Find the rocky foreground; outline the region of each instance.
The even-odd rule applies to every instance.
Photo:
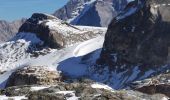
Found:
[[[68,83],[58,82],[56,85],[52,86],[48,87],[50,86],[31,85],[19,86],[10,87],[3,90],[0,90],[0,94],[2,95],[6,95],[7,97],[5,98],[12,98],[15,96],[24,96],[24,100],[28,99],[31,100],[72,100],[144,100],[142,99],[151,100],[168,100],[168,96],[167,98],[166,96],[161,94],[149,95],[138,92],[137,91],[125,90],[118,91],[110,90],[105,85],[94,83],[88,84],[90,83],[80,82]]]
[[[0,98],[6,99],[43,100],[144,100],[169,100],[170,96],[170,77],[169,54],[169,34],[170,30],[169,17],[170,1],[166,0],[136,0],[129,3],[125,9],[112,21],[108,28],[107,33],[105,28],[74,26],[62,21],[51,15],[36,13],[23,24],[15,37],[9,41],[0,45],[0,68],[1,72],[0,79]],[[106,31],[105,39],[103,38]]]

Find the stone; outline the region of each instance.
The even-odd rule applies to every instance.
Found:
[[[12,74],[9,78],[7,82],[6,87],[14,86],[27,85],[31,85],[35,84],[42,85],[50,85],[55,84],[61,80],[61,76],[59,72],[55,70],[49,70],[49,68],[44,66],[30,66],[26,67],[19,69],[12,73]]]

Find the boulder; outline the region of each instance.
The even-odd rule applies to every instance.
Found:
[[[19,69],[12,73],[7,81],[6,86],[7,87],[13,86],[28,85],[38,84],[39,85],[50,85],[55,84],[60,81],[61,77],[60,73],[58,71],[49,69],[48,67],[40,66],[30,66],[26,67]]]

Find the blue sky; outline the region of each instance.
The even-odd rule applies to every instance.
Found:
[[[64,5],[65,5],[68,0],[0,0],[0,20],[4,20],[11,21],[22,18],[23,17],[27,18],[31,16],[32,14],[32,13],[36,12],[47,13],[51,14],[52,13],[56,10]]]

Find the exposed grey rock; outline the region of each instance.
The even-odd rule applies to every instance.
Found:
[[[25,19],[20,19],[22,20],[17,20],[12,22],[8,22],[4,20],[0,20],[0,43],[3,42],[7,41],[13,37],[14,35],[15,37],[15,35],[18,31],[19,27],[27,20]]]

